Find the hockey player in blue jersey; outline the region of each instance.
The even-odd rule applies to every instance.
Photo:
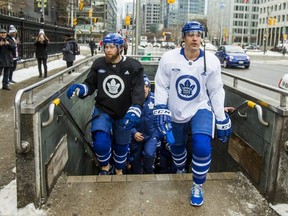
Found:
[[[149,78],[146,76],[144,76],[144,83],[145,101],[143,107],[142,113],[141,120],[137,126],[132,129],[132,137],[130,145],[130,155],[132,159],[130,162],[132,166],[133,174],[142,174],[140,173],[150,174],[154,173],[154,164],[156,153],[157,142],[158,132],[155,128],[153,122],[154,118],[153,114],[154,106],[154,94],[150,90],[150,86],[151,86]]]
[[[221,70],[220,63],[215,55],[200,48],[204,31],[204,27],[198,21],[189,21],[182,27],[182,35],[184,43],[184,47],[165,52],[160,61],[155,78],[155,108],[154,112],[155,118],[155,123],[159,131],[166,136],[168,143],[172,144],[170,148],[171,149],[172,157],[178,173],[182,173],[186,172],[185,168],[187,156],[186,141],[188,128],[191,128],[192,136],[192,173],[193,181],[192,192],[190,200],[191,205],[200,207],[203,203],[203,191],[202,186],[206,179],[206,175],[209,171],[211,160],[211,141],[214,137],[215,121],[216,121],[217,138],[222,142],[227,142],[231,133],[231,122],[229,117],[224,110],[224,104],[225,94],[221,77]]]
[[[107,175],[111,169],[110,159],[113,154],[113,164],[117,174],[123,174],[122,171],[126,163],[127,154],[131,136],[131,130],[140,120],[144,99],[144,93],[143,68],[139,61],[122,55],[121,54],[124,44],[122,36],[116,33],[110,33],[105,36],[103,42],[105,56],[95,60],[87,77],[82,84],[75,84],[71,85],[67,92],[67,97],[70,98],[75,94],[82,99],[93,94],[97,89],[91,123],[91,131],[93,144],[93,148],[98,159],[101,167],[100,175]],[[112,144],[111,130],[113,135],[113,147]]]

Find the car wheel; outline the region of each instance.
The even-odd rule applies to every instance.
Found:
[[[245,66],[244,65],[245,69],[249,69],[249,66]]]
[[[227,60],[224,60],[223,65],[224,68],[228,68]]]

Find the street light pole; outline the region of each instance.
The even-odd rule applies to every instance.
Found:
[[[223,3],[220,4],[221,14],[221,18],[220,23],[221,21],[220,26],[220,43],[219,43],[221,47],[222,43],[223,31],[223,17],[225,4]]]
[[[268,34],[267,36],[268,32],[268,22],[270,13],[269,8],[268,6],[267,8],[267,13],[266,26],[265,30],[264,39],[263,38],[264,42],[264,55],[265,55],[267,47]]]

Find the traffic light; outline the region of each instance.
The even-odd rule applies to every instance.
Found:
[[[90,9],[88,13],[88,17],[91,18],[92,16],[92,9]]]
[[[130,16],[128,14],[125,18],[125,25],[128,26],[130,25]]]
[[[80,0],[79,5],[79,11],[82,11],[84,6],[84,0]]]
[[[42,0],[36,0],[37,4],[38,9],[39,8],[42,8]],[[44,0],[43,3],[43,7],[46,8],[47,6],[47,0]]]
[[[269,17],[268,22],[269,27],[271,25],[272,25],[273,20],[271,19],[273,18]]]
[[[175,0],[167,0],[168,5],[169,4],[171,4],[175,3]]]
[[[273,18],[273,25],[276,25],[277,23],[277,19],[275,18]]]
[[[73,18],[73,26],[76,26],[77,24],[77,18]]]
[[[98,19],[99,18],[95,17],[93,19],[93,23],[97,23]]]

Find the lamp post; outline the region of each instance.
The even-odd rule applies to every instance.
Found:
[[[219,42],[220,46],[222,45],[223,31],[223,17],[225,5],[226,4],[222,3],[220,4],[221,14],[220,29],[220,44]]]
[[[264,55],[265,55],[267,47],[268,34],[267,36],[268,32],[268,23],[270,12],[270,7],[267,7],[267,13],[266,26],[263,40],[264,42]]]

